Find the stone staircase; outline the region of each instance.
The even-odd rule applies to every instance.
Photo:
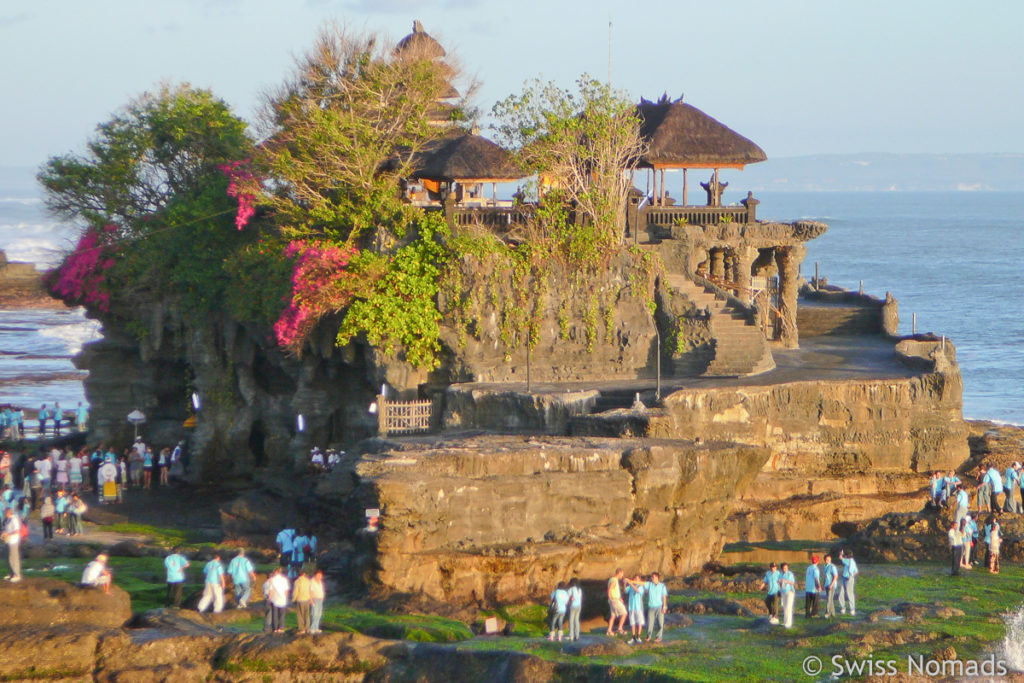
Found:
[[[662,278],[665,284],[687,298],[699,308],[710,311],[710,328],[715,341],[714,357],[702,374],[706,376],[744,376],[762,373],[773,369],[775,365],[769,346],[761,330],[747,320],[745,314],[689,278],[681,274],[667,274]]]

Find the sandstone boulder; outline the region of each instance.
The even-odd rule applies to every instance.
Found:
[[[0,582],[0,603],[3,607],[3,622],[28,627],[32,626],[47,627],[62,625],[82,625],[97,628],[120,628],[131,616],[131,602],[127,592],[116,586],[112,586],[109,595],[98,589],[81,588],[59,580],[28,578],[19,583]]]

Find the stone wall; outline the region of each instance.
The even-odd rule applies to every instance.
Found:
[[[722,530],[737,490],[744,490],[768,457],[768,449],[723,443],[699,445],[682,441],[641,441],[620,439],[482,436],[445,438],[441,443],[423,440],[418,448],[406,442],[397,452],[382,444],[379,452],[362,456],[355,468],[358,485],[346,498],[382,508],[382,526],[372,547],[375,557],[365,578],[369,585],[388,592],[417,593],[448,603],[486,605],[546,597],[555,583],[576,576],[582,579],[606,579],[617,568],[674,575],[693,571],[719,554],[723,541]]]
[[[898,334],[898,303],[889,292],[884,299],[835,287],[816,289],[806,285],[801,289],[797,317],[797,324],[802,338],[829,335],[884,335],[894,336]]]

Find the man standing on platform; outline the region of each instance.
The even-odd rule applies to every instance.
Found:
[[[826,596],[826,617],[831,618],[835,616],[835,611],[834,600],[838,584],[838,570],[836,566],[832,561],[831,555],[825,555],[824,562],[823,583]]]
[[[762,590],[767,588],[767,593],[764,602],[768,611],[770,624],[778,624],[779,591],[780,587],[779,583],[780,575],[775,562],[771,562],[768,570],[764,576],[760,587]]]

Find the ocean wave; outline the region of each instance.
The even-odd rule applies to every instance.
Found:
[[[58,264],[66,253],[66,249],[60,246],[54,240],[42,238],[23,238],[4,243],[0,243],[9,260],[32,263],[40,270],[47,269]]]
[[[20,385],[34,385],[73,380],[82,381],[89,373],[85,371],[66,371],[64,372],[51,372],[27,373],[4,378],[0,378],[0,387],[6,387]]]
[[[40,336],[63,341],[70,355],[77,354],[85,343],[99,339],[101,324],[94,320],[84,320],[76,323],[49,326],[41,328],[38,333]]]

